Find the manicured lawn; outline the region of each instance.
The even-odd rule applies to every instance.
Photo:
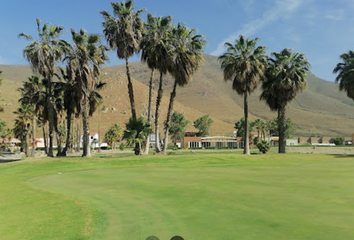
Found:
[[[274,154],[245,156],[231,153],[219,154],[192,153],[180,155],[160,156],[126,156],[110,158],[65,158],[26,160],[16,163],[0,164],[0,239],[44,239],[105,239],[144,240],[153,234],[161,239],[169,239],[178,234],[186,239],[224,239],[251,240],[314,239],[329,240],[352,239],[354,235],[354,157],[337,155],[293,154],[280,155]]]

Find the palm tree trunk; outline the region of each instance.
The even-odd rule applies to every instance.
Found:
[[[249,145],[249,136],[248,119],[248,95],[247,91],[245,91],[244,96],[244,111],[245,125],[244,142],[244,151],[243,153],[248,155],[250,154]]]
[[[33,120],[32,129],[32,146],[31,157],[34,157],[35,155],[36,141],[35,143],[36,133],[36,119],[34,116]]]
[[[149,85],[149,98],[148,107],[147,120],[149,124],[151,121],[151,115],[152,101],[153,95],[154,81],[154,69],[152,69],[151,74]],[[148,136],[146,141],[144,154],[149,154],[150,136]]]
[[[72,114],[70,110],[68,110],[67,113],[67,124],[66,139],[65,146],[63,150],[60,155],[61,156],[67,156],[67,152],[69,148],[71,137],[70,138],[71,134],[71,122]]]
[[[82,157],[91,157],[91,151],[89,138],[90,136],[89,125],[88,116],[89,106],[88,99],[85,97],[84,97],[82,105],[82,114],[83,132],[83,153]]]
[[[166,119],[165,132],[164,147],[164,151],[163,149],[164,154],[166,154],[168,142],[168,137],[171,117],[171,113],[173,109],[174,100],[176,96],[177,81],[174,82],[173,91],[171,93],[169,106],[167,115]]]
[[[74,136],[74,118],[72,115],[70,118],[70,128],[68,128],[68,132],[70,132],[69,138],[69,142],[68,146],[67,153],[73,153]]]
[[[131,79],[129,67],[129,62],[127,57],[126,60],[126,71],[128,82],[128,91],[130,100],[131,108],[132,117],[135,121],[137,117],[136,115],[136,112],[134,96],[133,85]]]
[[[155,118],[155,133],[156,147],[156,151],[157,153],[161,152],[160,142],[159,131],[159,121],[160,107],[163,95],[163,90],[162,86],[163,80],[163,74],[164,73],[160,72],[160,79],[158,92],[156,101]]]
[[[285,106],[281,106],[278,111],[278,124],[279,140],[278,153],[286,153],[286,138],[285,134],[286,118],[286,111]]]
[[[29,133],[28,129],[26,129],[25,142],[25,154],[27,158],[29,155]]]
[[[54,133],[55,132],[54,129],[55,126],[54,121],[54,110],[49,97],[47,103],[48,113],[49,131],[49,148],[47,156],[52,157],[54,157],[53,149]]]
[[[80,118],[78,118],[79,121],[77,121],[77,131],[76,135],[77,133],[76,145],[77,143],[76,148],[76,152],[80,152],[81,138],[80,127],[81,129],[80,123]]]
[[[47,135],[46,131],[45,127],[46,129],[46,124],[43,124],[42,128],[44,141],[44,145],[45,153],[48,154],[48,146]]]

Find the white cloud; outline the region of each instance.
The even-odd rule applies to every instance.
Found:
[[[225,39],[219,44],[217,48],[211,55],[219,55],[223,53],[225,49],[224,46],[225,42],[232,42],[241,35],[243,35],[247,37],[254,34],[263,28],[267,25],[279,19],[283,18],[287,18],[300,7],[306,0],[275,0],[273,8],[265,12],[262,17],[245,24],[242,29],[236,32]]]
[[[344,19],[344,10],[342,9],[337,9],[339,10],[334,10],[330,12],[325,15],[325,18],[330,20],[337,21]]]

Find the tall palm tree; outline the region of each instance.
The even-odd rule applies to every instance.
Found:
[[[66,135],[65,146],[62,151],[59,155],[62,156],[66,156],[67,153],[73,153],[73,132],[72,130],[74,122],[74,116],[78,117],[80,113],[79,111],[80,107],[80,98],[81,94],[78,90],[76,85],[77,83],[75,74],[70,69],[68,65],[66,69],[60,68],[63,81],[59,83],[60,90],[62,91],[63,97],[63,106],[66,113]]]
[[[30,64],[34,73],[38,73],[41,76],[48,81],[46,92],[47,92],[46,107],[47,114],[49,123],[49,147],[48,156],[53,157],[53,142],[55,127],[55,111],[53,106],[52,81],[56,69],[55,65],[62,60],[63,57],[69,48],[69,45],[66,41],[58,39],[64,27],[44,24],[41,29],[41,21],[37,18],[37,28],[39,36],[39,39],[31,42],[23,51],[23,55]],[[18,37],[23,37],[31,41],[32,37],[24,33],[20,33]]]
[[[259,38],[251,39],[245,39],[242,35],[236,40],[234,45],[228,42],[224,44],[227,48],[227,52],[220,56],[219,58],[225,81],[232,81],[232,88],[240,95],[244,97],[244,108],[245,130],[245,137],[244,154],[250,154],[249,147],[248,115],[248,95],[252,93],[257,87],[259,81],[264,77],[264,73],[266,69],[266,59],[265,55],[266,47],[262,46],[255,47]]]
[[[192,79],[192,77],[199,68],[199,67],[204,60],[202,53],[206,42],[202,35],[196,35],[196,29],[191,29],[186,26],[182,24],[178,24],[173,30],[171,43],[172,47],[170,50],[171,60],[172,60],[168,67],[170,72],[174,79],[173,89],[171,93],[169,105],[165,125],[164,153],[166,154],[167,147],[168,143],[168,136],[170,124],[171,116],[173,110],[173,106],[176,93],[177,85],[182,87],[188,84]]]
[[[163,76],[167,73],[168,63],[170,58],[169,53],[170,43],[172,31],[172,16],[160,17],[156,17],[148,13],[148,20],[145,29],[142,41],[141,42],[141,47],[142,53],[141,60],[146,63],[151,70],[151,74],[149,86],[149,93],[148,116],[147,120],[150,122],[151,112],[153,85],[153,78],[155,70],[159,70],[160,74],[158,93],[156,101],[155,120],[156,152],[160,152],[159,125],[160,105],[162,100],[163,94]],[[147,141],[145,152],[147,153],[149,145]]]
[[[310,64],[307,60],[305,55],[300,53],[294,52],[290,49],[285,48],[279,53],[272,52],[273,58],[268,58],[268,67],[266,73],[266,79],[263,81],[262,86],[263,91],[261,94],[260,99],[265,101],[272,111],[277,111],[278,115],[279,146],[278,153],[286,153],[286,138],[285,134],[286,126],[286,107],[297,95],[305,90],[307,86],[307,73],[309,72]]]
[[[342,62],[338,63],[336,67],[334,68],[333,73],[337,74],[338,72],[338,75],[335,80],[338,84],[339,81],[339,89],[340,91],[344,91],[346,92],[348,97],[354,100],[354,52],[352,51],[348,51],[348,53],[345,53],[339,56],[342,60]]]
[[[73,44],[70,56],[66,59],[68,63],[67,67],[68,73],[75,81],[73,88],[75,89],[80,105],[77,106],[78,110],[82,114],[83,130],[83,157],[90,157],[91,155],[89,137],[89,124],[88,117],[93,114],[94,110],[96,110],[97,105],[95,105],[100,97],[96,90],[106,85],[100,81],[100,75],[101,71],[100,66],[108,59],[106,53],[107,49],[108,48],[100,44],[101,40],[99,35],[89,34],[83,29],[78,32],[72,29],[71,29]]]
[[[129,1],[119,3],[117,2],[110,2],[113,9],[114,17],[105,11],[100,11],[105,20],[102,24],[104,28],[103,32],[107,40],[108,44],[112,49],[116,50],[118,58],[125,59],[126,65],[126,71],[128,82],[128,89],[131,107],[132,118],[136,119],[136,110],[134,96],[133,85],[131,79],[129,67],[129,57],[136,53],[140,52],[140,43],[142,36],[143,24],[143,20],[138,16],[142,12],[146,10],[144,8],[134,12],[134,4],[132,0],[127,0]]]

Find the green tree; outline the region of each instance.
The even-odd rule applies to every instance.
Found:
[[[335,139],[334,137],[333,143],[336,145],[343,145],[344,141],[344,138],[342,137],[336,137]]]
[[[56,64],[62,60],[69,48],[69,45],[66,41],[58,39],[64,27],[45,24],[40,28],[41,22],[38,18],[37,21],[37,28],[39,36],[39,39],[31,42],[23,51],[23,55],[30,64],[34,73],[37,73],[47,80],[46,89],[46,106],[45,110],[48,117],[49,125],[49,147],[48,156],[53,157],[53,144],[54,132],[56,127],[55,116],[56,115],[54,105],[53,98],[52,83],[56,68]],[[18,37],[23,37],[28,40],[32,40],[31,36],[21,32]]]
[[[183,113],[180,113],[176,111],[175,110],[171,117],[171,121],[169,131],[169,133],[175,147],[177,140],[182,140],[185,134],[185,128],[189,122],[185,117]]]
[[[113,124],[107,131],[105,134],[105,140],[109,146],[111,146],[113,152],[113,149],[115,149],[115,143],[120,140],[122,132],[122,131],[121,127],[117,124]]]
[[[243,117],[238,121],[236,122],[234,128],[237,129],[237,136],[240,137],[244,137],[245,135],[245,118]],[[253,126],[252,122],[248,122],[248,126],[247,128],[249,132],[252,132],[253,130]]]
[[[151,71],[151,75],[149,85],[149,93],[148,116],[148,122],[150,122],[151,106],[152,105],[153,81],[154,71],[159,69],[160,75],[158,93],[156,100],[155,119],[156,153],[161,151],[159,135],[159,127],[160,107],[163,95],[163,77],[167,72],[168,65],[168,61],[170,58],[169,53],[170,43],[172,31],[172,16],[160,17],[156,17],[150,14],[148,14],[147,24],[145,24],[144,36],[141,42],[141,51],[142,49],[141,61],[146,62]],[[149,144],[147,142],[145,152],[147,153],[149,148]]]
[[[117,52],[117,57],[120,59],[125,59],[126,65],[126,71],[128,82],[128,89],[131,107],[132,118],[136,120],[137,116],[136,112],[134,96],[133,85],[131,79],[129,67],[129,57],[136,53],[140,52],[140,42],[142,38],[142,34],[144,23],[142,19],[138,16],[146,9],[141,9],[137,11],[134,11],[134,4],[132,0],[127,0],[129,1],[119,3],[117,2],[110,2],[113,9],[113,13],[115,17],[111,16],[108,12],[104,11],[100,11],[105,20],[102,24],[104,29],[103,31],[108,43],[111,48]]]
[[[33,123],[33,120],[35,113],[33,106],[29,104],[21,104],[21,106],[13,113],[17,115],[16,116],[14,130],[15,137],[19,138],[21,142],[21,144],[27,157],[29,156],[29,140],[31,133],[31,127]]]
[[[334,68],[333,73],[338,74],[335,80],[338,84],[339,81],[339,89],[340,91],[344,91],[346,92],[348,97],[354,100],[354,52],[352,51],[348,51],[348,53],[343,53],[345,54],[340,55],[342,62],[338,63],[336,67]]]
[[[198,129],[199,131],[197,135],[200,136],[204,137],[209,135],[209,129],[213,121],[210,117],[209,119],[209,115],[204,115],[193,122],[194,127]]]
[[[261,141],[257,143],[257,148],[260,149],[258,150],[264,154],[268,152],[270,149],[270,144],[265,140],[261,140]]]
[[[272,111],[278,111],[278,116],[279,148],[278,153],[286,153],[286,107],[297,95],[305,90],[307,86],[306,80],[310,65],[304,54],[294,52],[290,49],[284,49],[279,53],[272,52],[273,58],[269,58],[268,62],[268,66],[266,74],[266,80],[263,81],[262,86],[263,91],[261,94],[260,99],[265,101]]]
[[[32,149],[31,156],[34,157],[35,143],[37,123],[38,119],[41,124],[45,124],[48,120],[47,111],[45,111],[46,107],[45,108],[47,96],[45,84],[49,81],[44,81],[39,79],[39,77],[35,76],[30,76],[27,81],[23,83],[23,87],[18,89],[21,93],[21,97],[19,100],[20,103],[32,106],[34,112],[32,122]],[[55,123],[57,122],[55,114]]]
[[[134,149],[135,155],[141,155],[142,151],[142,143],[143,145],[146,141],[147,136],[148,137],[151,132],[151,124],[146,121],[143,117],[139,117],[138,119],[133,119],[132,116],[127,124],[126,122],[126,128],[124,131],[123,135],[123,139],[126,140],[128,145],[132,145],[136,144]]]
[[[225,81],[232,81],[232,88],[240,95],[244,97],[244,118],[246,123],[245,126],[245,137],[244,135],[245,143],[244,154],[250,154],[249,147],[248,115],[248,95],[252,93],[257,87],[259,80],[263,78],[266,67],[265,53],[266,49],[264,46],[255,47],[259,38],[251,39],[245,39],[242,35],[236,40],[234,45],[228,42],[224,44],[227,48],[227,52],[220,56],[219,58]]]
[[[263,120],[259,119],[257,119],[252,123],[253,127],[257,130],[257,137],[260,138],[261,138],[260,133],[262,133],[262,129],[264,125],[265,124]]]
[[[83,138],[83,157],[91,157],[91,150],[89,136],[90,134],[88,117],[93,114],[102,98],[97,91],[103,87],[106,84],[100,81],[101,67],[105,62],[108,59],[106,55],[107,47],[100,44],[101,40],[98,34],[89,34],[82,28],[79,33],[72,29],[71,29],[73,44],[70,54],[67,59],[67,71],[71,78],[75,79],[74,88],[76,92],[78,101],[80,104],[77,106],[82,116]]]
[[[169,70],[174,79],[173,89],[170,96],[170,100],[167,114],[165,128],[164,151],[165,155],[167,150],[168,140],[168,136],[170,125],[171,116],[174,102],[176,95],[177,86],[182,87],[186,85],[191,81],[193,76],[199,68],[201,64],[204,60],[202,53],[203,53],[206,42],[203,36],[196,34],[196,29],[191,29],[186,26],[182,24],[178,24],[172,31],[172,36],[170,53],[172,60],[170,65]]]

